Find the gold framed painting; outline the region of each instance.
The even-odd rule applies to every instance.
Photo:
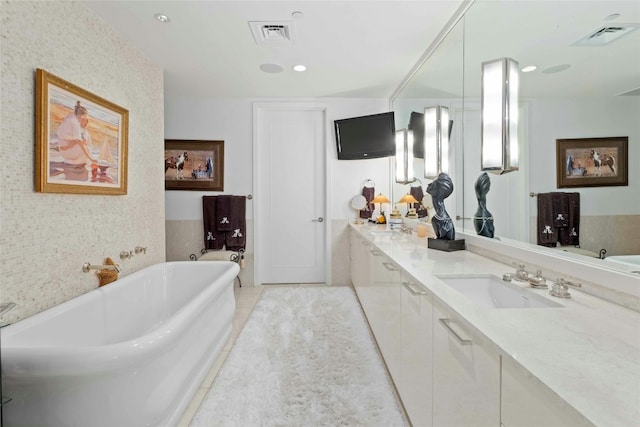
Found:
[[[600,137],[593,138],[557,139],[556,146],[557,188],[608,186],[628,186],[628,137]]]
[[[121,107],[90,92],[41,69],[36,69],[36,168],[35,187],[37,192],[109,195],[127,195],[128,110]]]
[[[182,140],[165,140],[165,154],[164,158],[165,176],[165,190],[224,191],[224,141]]]

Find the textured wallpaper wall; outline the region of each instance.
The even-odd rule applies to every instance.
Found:
[[[79,2],[1,1],[0,6],[1,22],[1,93],[0,174],[0,302],[13,301],[18,305],[0,320],[0,325],[24,318],[96,288],[99,283],[94,273],[83,273],[81,267],[86,262],[101,264],[107,256],[123,266],[122,276],[165,260],[163,141],[164,137],[163,78],[162,70],[121,38]],[[113,196],[35,193],[34,189],[35,117],[35,69],[40,68],[129,110],[128,195]],[[123,262],[118,255],[123,250],[132,251],[137,246],[147,247],[148,251]]]

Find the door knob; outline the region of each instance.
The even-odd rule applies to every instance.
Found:
[[[324,218],[322,217],[318,217],[317,219],[313,219],[312,222],[323,222],[324,220]]]

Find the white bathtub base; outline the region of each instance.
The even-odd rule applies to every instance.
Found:
[[[236,263],[228,262],[205,263],[189,261],[159,264],[140,271],[120,280],[1,330],[3,346],[3,394],[12,398],[11,402],[3,407],[4,425],[9,427],[38,425],[110,427],[117,426],[175,426],[231,335],[235,304],[233,281],[239,269]]]

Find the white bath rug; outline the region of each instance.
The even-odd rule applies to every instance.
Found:
[[[316,426],[349,426],[386,427],[407,425],[393,391],[383,363],[378,353],[353,290],[348,287],[285,287],[265,289],[193,420],[191,427]]]

